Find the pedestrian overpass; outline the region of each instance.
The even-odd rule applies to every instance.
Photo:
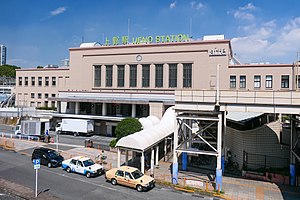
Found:
[[[175,90],[175,114],[177,123],[177,127],[174,132],[173,165],[172,183],[178,184],[178,159],[181,154],[182,161],[182,169],[187,170],[187,154],[201,154],[205,155],[216,156],[217,160],[216,175],[216,190],[222,190],[222,174],[224,171],[224,134],[226,126],[226,116],[227,112],[252,112],[263,113],[286,114],[290,115],[291,127],[290,168],[291,177],[290,184],[295,186],[295,165],[297,161],[300,162],[300,155],[296,152],[299,147],[299,135],[296,131],[296,124],[300,124],[300,121],[295,117],[300,114],[300,91],[265,91],[217,90]],[[215,126],[215,134],[210,134],[208,139],[202,135],[204,131]],[[192,148],[192,143],[201,143],[206,145],[207,149],[201,150]]]

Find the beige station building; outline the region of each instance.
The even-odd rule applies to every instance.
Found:
[[[220,90],[231,95],[226,97],[239,101],[239,92],[247,96],[260,94],[266,92],[270,94],[293,91],[298,91],[300,84],[298,73],[298,65],[293,64],[277,64],[261,63],[241,64],[234,56],[230,40],[220,36],[212,36],[197,40],[166,41],[157,43],[146,43],[103,46],[96,43],[84,43],[79,47],[70,48],[70,66],[66,68],[36,69],[18,69],[16,75],[16,104],[20,106],[35,107],[56,107],[57,112],[53,113],[54,119],[58,121],[62,118],[74,118],[93,119],[95,135],[115,136],[115,129],[118,122],[127,117],[134,117],[139,118],[154,115],[161,118],[166,110],[170,107],[184,102],[186,108],[197,108],[200,104],[205,106],[204,94],[210,91]],[[232,158],[242,166],[245,151],[255,154],[261,154],[281,157],[289,159],[289,146],[283,146],[280,141],[282,138],[281,121],[277,120],[278,112],[265,112],[252,116],[260,125],[265,124],[267,125],[246,130],[233,129],[242,117],[238,115],[236,124],[231,127],[227,127],[226,144],[222,151],[227,148],[234,152]],[[270,113],[274,120],[262,122],[264,113]],[[274,103],[274,99],[270,98],[265,98],[261,105]],[[289,161],[274,161],[285,165],[289,165]],[[215,98],[215,92],[210,96]]]
[[[168,107],[175,105],[175,91],[184,90],[215,90],[217,81],[217,65],[219,65],[220,83],[220,90],[239,91],[285,91],[298,89],[299,85],[297,80],[296,71],[293,64],[241,64],[234,58],[230,41],[218,36],[198,41],[187,41],[163,43],[118,45],[112,46],[101,46],[96,43],[85,43],[78,47],[69,49],[70,55],[70,67],[66,68],[22,69],[17,70],[16,85],[16,105],[28,107],[56,107],[62,117],[74,115],[88,115],[95,120],[96,135],[114,135],[114,129],[118,121],[125,117],[146,117],[150,115],[155,115],[160,118]]]

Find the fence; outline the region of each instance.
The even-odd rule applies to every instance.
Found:
[[[288,168],[289,166],[289,158],[285,158],[281,157],[273,156],[258,154],[249,153],[245,151],[243,153],[243,169],[246,170],[256,170],[260,169],[277,168],[281,169]]]

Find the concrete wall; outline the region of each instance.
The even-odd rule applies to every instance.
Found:
[[[239,166],[242,167],[243,165],[243,151],[254,154],[260,154],[269,156],[273,156],[285,158],[289,158],[289,147],[283,146],[279,143],[279,138],[281,125],[279,121],[276,121],[269,124],[252,130],[244,131],[240,131],[227,127],[227,133],[225,139],[226,139],[225,143],[227,147],[229,147],[232,153],[232,160],[239,163]],[[273,159],[271,162],[269,157],[268,160],[268,165],[273,167],[280,168],[286,165],[283,160]],[[253,158],[250,162],[256,162],[262,165],[264,164],[264,158],[257,156],[250,156]]]

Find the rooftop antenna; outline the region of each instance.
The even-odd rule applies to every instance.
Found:
[[[192,18],[190,16],[190,20],[189,33],[189,37],[192,38]]]
[[[130,18],[128,18],[128,39],[130,35]]]
[[[82,43],[84,43],[84,36],[82,36]]]

